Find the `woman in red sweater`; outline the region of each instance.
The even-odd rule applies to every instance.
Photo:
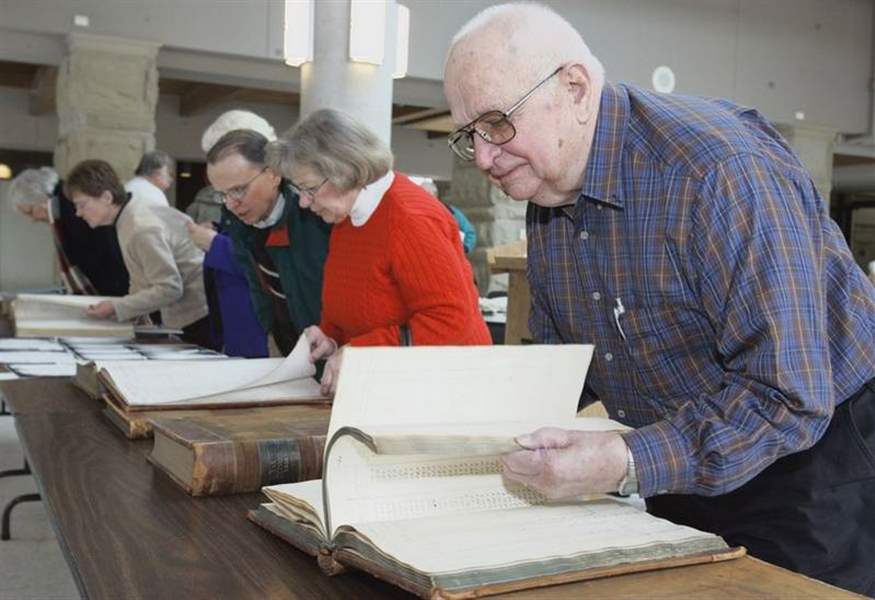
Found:
[[[326,109],[312,113],[268,148],[268,164],[289,179],[302,205],[333,225],[324,275],[321,325],[305,330],[311,345],[311,360],[328,357],[322,381],[323,393],[334,393],[344,346],[400,346],[404,335],[414,345],[490,345],[491,337],[481,315],[472,270],[464,254],[457,225],[449,211],[439,201],[402,174],[392,170],[393,157],[388,147],[371,131],[344,112]]]

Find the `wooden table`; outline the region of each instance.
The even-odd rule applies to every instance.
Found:
[[[527,259],[525,241],[492,248],[487,252],[487,259],[490,272],[497,274],[508,273],[508,298],[504,344],[513,344],[532,343],[532,336],[527,324],[531,307],[530,291],[526,271]]]
[[[88,598],[406,598],[406,593],[360,572],[329,578],[320,573],[313,558],[298,551],[247,521],[244,514],[264,499],[258,494],[193,499],[152,468],[145,458],[152,441],[127,441],[100,413],[100,405],[63,379],[35,379],[1,382],[0,387],[13,410],[19,435],[58,540],[82,595]],[[839,598],[856,596],[749,557],[732,561],[635,574],[508,594],[506,598],[727,598]]]

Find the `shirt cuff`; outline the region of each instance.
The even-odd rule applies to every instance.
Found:
[[[635,464],[639,487],[639,496],[646,497],[669,493],[691,493],[695,476],[695,467],[692,449],[682,434],[669,421],[661,421],[623,434],[624,440],[631,450]]]
[[[115,311],[115,317],[118,322],[123,322],[128,321],[140,315],[134,313],[133,311],[127,309],[124,302],[119,300],[112,300],[111,303]]]

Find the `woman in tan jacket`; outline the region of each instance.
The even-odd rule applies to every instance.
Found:
[[[204,254],[190,239],[186,226],[192,220],[176,209],[131,202],[114,170],[107,162],[87,159],[73,168],[66,181],[66,192],[76,209],[76,214],[87,222],[90,227],[112,226],[116,228],[123,259],[130,275],[130,289],[126,296],[98,303],[89,308],[88,314],[97,318],[114,318],[125,321],[160,310],[163,324],[169,327],[182,329],[184,341],[207,347],[214,347],[209,323],[202,268]]]

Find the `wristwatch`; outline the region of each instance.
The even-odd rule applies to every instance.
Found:
[[[629,496],[638,491],[638,481],[634,459],[632,452],[627,444],[626,449],[627,459],[626,472],[619,485],[618,491],[618,495],[623,496]]]

